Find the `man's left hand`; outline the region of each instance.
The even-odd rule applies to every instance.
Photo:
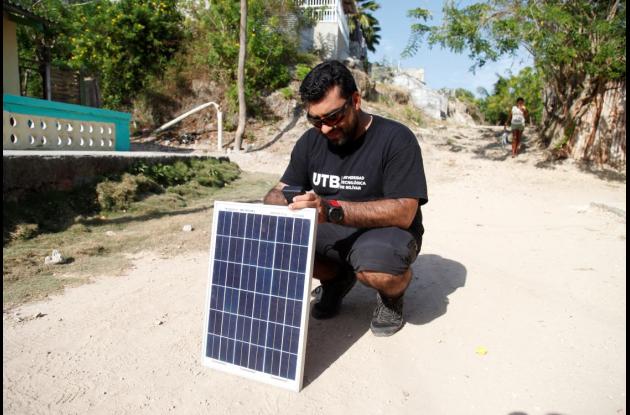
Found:
[[[327,222],[327,219],[324,205],[321,198],[318,195],[311,191],[306,193],[302,195],[295,196],[292,203],[287,206],[291,209],[316,208],[318,214],[318,223],[322,223]]]

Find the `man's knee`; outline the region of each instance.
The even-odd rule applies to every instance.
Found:
[[[372,271],[360,271],[356,273],[357,279],[366,285],[376,289],[380,292],[385,293],[397,293],[404,292],[410,283],[412,274],[409,268],[399,275],[396,275]]]
[[[394,277],[403,275],[408,270],[418,254],[417,244],[414,238],[408,233],[399,229],[393,229],[389,232],[383,232],[387,229],[381,229],[380,232],[369,235],[363,235],[353,247],[349,255],[349,259],[356,272],[363,272],[367,275],[376,273],[387,279],[386,275]]]

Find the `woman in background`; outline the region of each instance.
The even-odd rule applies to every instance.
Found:
[[[512,133],[512,157],[515,157],[518,153],[519,147],[525,124],[526,117],[528,117],[528,111],[525,106],[523,97],[519,97],[516,101],[516,105],[512,107],[509,113],[508,118],[505,124],[505,128],[506,130],[509,123]]]

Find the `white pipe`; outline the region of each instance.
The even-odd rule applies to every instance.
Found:
[[[218,150],[221,151],[223,146],[222,143],[222,113],[220,110],[219,105],[214,102],[208,102],[197,107],[187,112],[168,122],[155,130],[152,134],[156,134],[161,132],[165,130],[175,124],[187,117],[213,104],[217,112],[217,118],[218,140]]]
[[[223,116],[222,112],[217,109],[217,126],[218,132],[217,143],[218,151],[221,152],[223,151],[223,137],[222,132]]]

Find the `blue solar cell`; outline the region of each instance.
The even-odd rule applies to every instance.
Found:
[[[270,298],[268,295],[256,294],[255,295],[253,311],[253,317],[263,320],[267,320],[269,311],[269,304]]]
[[[287,272],[281,271],[274,271],[273,276],[271,288],[271,294],[275,296],[286,296],[287,289],[288,285],[288,279],[289,277]]]
[[[253,238],[254,230],[254,225],[255,215],[247,215],[245,233],[245,237],[248,238]]]
[[[271,288],[272,282],[272,269],[268,268],[258,268],[255,282],[256,292],[264,294],[269,294]]]
[[[278,377],[294,380],[297,372],[300,332],[310,233],[310,220],[286,216],[264,215],[220,210],[217,215],[209,306],[205,355],[214,359]]]

